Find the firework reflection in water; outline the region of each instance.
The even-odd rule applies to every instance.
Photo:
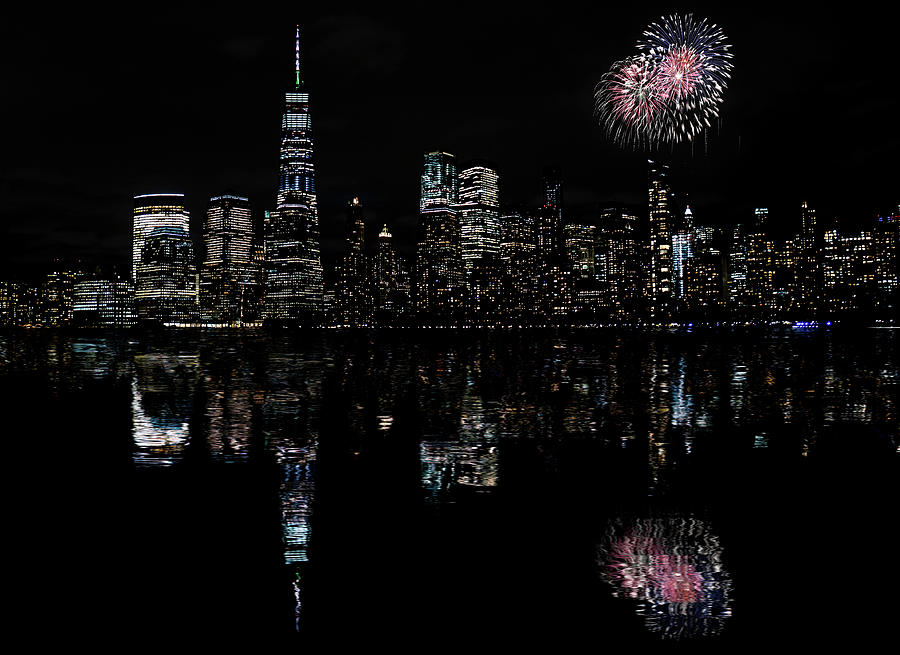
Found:
[[[715,636],[721,632],[727,619],[731,616],[730,601],[731,581],[722,564],[722,549],[718,537],[713,534],[706,522],[692,517],[656,517],[636,519],[630,522],[616,521],[611,525],[598,552],[602,576],[613,588],[613,596],[640,601],[638,613],[644,616],[647,627],[667,639]]]

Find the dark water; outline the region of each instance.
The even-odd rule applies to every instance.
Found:
[[[37,332],[0,335],[0,378],[9,543],[7,597],[15,600],[10,622],[41,643],[51,640],[102,648],[156,641],[236,642],[247,638],[291,651],[322,644],[492,651],[513,647],[713,651],[743,645],[872,643],[891,634],[897,609],[896,481],[900,344],[897,331],[811,332],[747,331],[655,334],[616,332],[425,332],[249,334],[71,335]]]

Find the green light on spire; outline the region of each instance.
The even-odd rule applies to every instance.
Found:
[[[301,83],[300,76],[300,47],[299,43],[300,39],[299,29],[299,25],[297,25],[296,30],[295,53],[295,63],[296,83],[296,87],[299,89]]]

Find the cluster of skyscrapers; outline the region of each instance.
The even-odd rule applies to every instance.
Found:
[[[672,192],[667,165],[649,161],[647,209],[599,208],[589,216],[567,216],[559,168],[544,169],[540,207],[502,206],[498,168],[486,160],[458,164],[455,155],[439,151],[424,154],[415,257],[409,262],[398,254],[386,224],[373,242],[367,240],[364,209],[357,197],[348,204],[345,250],[337,262],[334,282],[323,278],[309,97],[301,77],[298,28],[293,88],[285,94],[276,209],[265,212],[260,231],[255,227],[249,198],[227,193],[210,198],[203,226],[203,257],[196,256],[183,195],[170,193],[143,194],[134,198],[131,276],[88,275],[80,266],[59,265],[39,286],[0,281],[0,325],[122,327],[145,323],[179,326],[243,327],[266,324],[312,326],[470,326],[583,325],[689,322],[761,322],[861,315],[870,318],[893,318],[898,308],[898,235],[900,212],[877,219],[869,228],[849,234],[818,223],[813,206],[800,205],[800,233],[786,239],[772,231],[767,210],[759,207],[746,223],[725,229],[698,224],[689,205],[680,206]]]
[[[421,186],[419,232],[414,262],[400,262],[381,232],[377,255],[367,255],[359,201],[352,202],[345,255],[328,309],[329,324],[349,326],[394,324],[471,326],[578,325],[809,321],[855,317],[892,319],[898,308],[898,236],[900,213],[878,218],[865,230],[849,233],[817,223],[815,209],[803,201],[798,212],[800,232],[787,238],[770,225],[767,209],[757,208],[748,223],[719,228],[698,223],[690,206],[679,202],[670,186],[668,165],[649,161],[646,211],[602,207],[576,218],[566,216],[560,170],[551,166],[544,170],[541,206],[534,208],[501,207],[497,167],[481,160],[457,166],[455,157],[445,152],[425,153]],[[391,261],[389,269],[365,258]]]

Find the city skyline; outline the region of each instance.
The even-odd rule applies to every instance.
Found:
[[[0,162],[0,396],[12,486],[12,621],[27,639],[66,644],[269,644],[280,650],[442,646],[454,650],[578,652],[586,643],[608,651],[728,650],[772,644],[879,646],[892,636],[896,588],[891,562],[900,434],[900,208],[894,23],[866,9],[576,5],[508,9],[452,3],[409,8],[245,10],[144,7],[144,13],[86,7],[0,22],[5,135]],[[834,575],[847,543],[867,546],[845,566],[868,576]]]
[[[450,85],[477,53],[486,73],[469,83],[452,121],[435,101],[440,94],[426,77],[417,77],[417,57],[430,40],[407,23],[392,24],[367,14],[313,15],[304,23],[304,55],[316,101],[311,112],[323,145],[317,153],[323,255],[329,263],[340,255],[346,204],[355,196],[366,206],[368,227],[374,233],[387,223],[402,254],[414,251],[417,194],[408,179],[424,151],[433,148],[457,153],[460,164],[487,157],[499,169],[504,203],[533,204],[539,200],[542,167],[559,164],[565,179],[568,209],[582,215],[598,204],[641,206],[643,154],[621,151],[606,143],[590,115],[589,91],[616,45],[631,41],[655,12],[648,11],[607,15],[615,29],[595,39],[582,59],[559,47],[561,33],[580,29],[562,16],[529,63],[542,92],[529,104],[514,108],[510,84],[519,79],[516,64],[505,74],[518,42],[536,35],[534,16],[522,16],[517,38],[498,28],[501,15],[489,16],[485,25],[464,26],[477,47],[460,50],[446,71]],[[261,124],[292,77],[289,26],[252,19],[238,28],[221,25],[197,31],[197,20],[188,16],[171,28],[188,39],[174,49],[182,58],[150,46],[136,55],[137,81],[161,86],[163,98],[127,102],[137,119],[126,131],[106,103],[117,87],[102,66],[81,77],[90,101],[79,97],[68,110],[80,127],[67,135],[69,146],[44,168],[40,184],[33,172],[45,132],[29,129],[44,110],[38,90],[17,70],[11,76],[12,100],[4,109],[21,128],[10,142],[3,178],[3,267],[32,271],[57,256],[124,264],[121,245],[127,245],[131,197],[143,193],[184,192],[195,238],[208,198],[230,192],[250,199],[257,222],[272,205],[270,191],[276,133]],[[866,100],[865,89],[881,75],[877,66],[855,72],[852,85],[863,90],[842,108],[826,101],[799,121],[790,121],[799,92],[816,82],[830,51],[825,46],[836,23],[824,15],[781,14],[767,24],[774,37],[788,33],[800,40],[784,50],[801,74],[778,105],[771,97],[784,88],[781,77],[762,78],[758,41],[746,38],[754,22],[736,10],[713,13],[734,40],[737,66],[725,103],[719,132],[703,139],[681,168],[688,184],[682,185],[699,222],[735,222],[757,206],[769,206],[778,222],[793,221],[791,208],[806,197],[819,208],[819,221],[838,216],[855,228],[894,206],[890,154],[895,138],[888,129],[892,98]],[[193,130],[193,104],[166,104],[170,91],[201,93],[207,81],[188,87],[188,78],[214,60],[216,77],[238,91],[217,103],[207,136]],[[5,43],[29,51],[56,37],[46,52],[64,46],[81,68],[98,63],[98,51],[54,26],[37,35],[31,22],[12,20]],[[389,128],[393,145],[386,153],[370,121],[384,119],[383,95],[414,79],[397,97],[391,122],[415,112],[417,118]],[[545,138],[526,138],[533,151],[522,156],[522,142],[535,108],[546,117]],[[866,121],[846,125],[853,131],[832,130],[836,112],[852,120],[863,109]],[[490,135],[484,131],[505,112],[510,125]],[[136,28],[135,43],[153,31],[153,19]],[[110,33],[105,38],[128,52],[135,46]],[[348,89],[359,95],[351,111],[341,99]],[[814,128],[830,138],[810,151]],[[77,154],[87,165],[57,169]],[[773,157],[759,151],[790,143]],[[78,145],[92,137],[95,148],[79,152]],[[223,143],[211,144],[210,135],[228,133]],[[200,152],[208,160],[204,171],[195,167]],[[159,150],[149,151],[143,142],[152,136]],[[424,103],[417,112],[408,101],[420,96]],[[779,143],[778,136],[790,128],[793,139]],[[453,17],[441,31],[462,27]],[[365,55],[351,38],[362,35]],[[395,59],[383,70],[378,66],[387,55]],[[805,152],[803,166],[794,166],[799,151]],[[385,165],[375,165],[374,148]],[[835,67],[835,79],[848,69]]]
[[[774,229],[767,208],[755,208],[752,228],[745,217],[732,226],[704,219],[696,224],[684,189],[691,186],[690,166],[674,154],[647,153],[646,222],[640,210],[631,218],[633,234],[626,235],[616,214],[596,203],[588,213],[566,203],[566,177],[557,164],[542,167],[540,204],[504,211],[498,166],[482,158],[460,163],[456,154],[441,150],[425,152],[421,172],[415,255],[408,265],[396,251],[386,223],[378,240],[378,255],[371,257],[375,244],[365,240],[366,211],[356,195],[348,205],[345,252],[327,277],[323,266],[312,105],[302,62],[301,28],[297,24],[294,37],[294,76],[284,96],[278,181],[273,210],[265,210],[260,230],[249,198],[228,193],[211,197],[200,241],[194,237],[183,193],[147,193],[134,196],[132,243],[133,302],[120,274],[54,259],[54,269],[38,286],[7,279],[0,283],[0,321],[4,326],[95,327],[146,325],[230,327],[257,326],[583,326],[628,323],[645,324],[810,321],[849,317],[892,322],[897,303],[898,224],[900,208],[855,234],[837,219],[818,220],[816,207],[804,199],[800,204],[800,230]],[[618,215],[631,215],[632,209],[619,208]],[[623,277],[624,266],[635,273]]]

